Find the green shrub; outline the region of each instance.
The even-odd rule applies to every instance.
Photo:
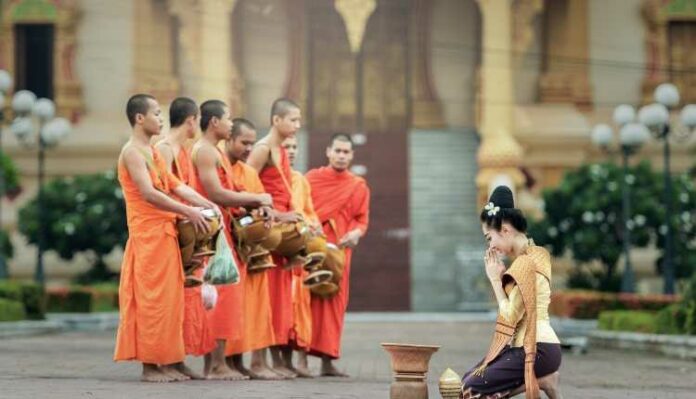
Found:
[[[23,303],[25,313],[28,319],[39,320],[44,318],[46,305],[46,299],[44,289],[39,285],[32,282],[28,282],[4,280],[0,282],[0,298],[3,298],[16,301]]]
[[[89,313],[92,309],[92,302],[93,296],[91,292],[81,287],[73,288],[50,289],[47,294],[48,298],[47,312],[74,313]]]
[[[15,321],[24,320],[26,315],[25,316],[24,305],[19,301],[11,300],[3,298],[0,298],[0,321]]]
[[[696,240],[696,230],[693,226],[696,215],[696,191],[693,178],[685,174],[674,175],[672,181],[672,207],[675,211],[668,221],[662,198],[665,190],[661,173],[654,171],[649,163],[645,161],[629,168],[626,178],[621,167],[610,163],[585,165],[567,172],[557,186],[545,189],[542,194],[545,214],[541,220],[530,220],[528,232],[538,245],[547,246],[554,256],[561,256],[568,251],[578,266],[577,273],[572,273],[568,282],[568,288],[581,288],[605,291],[620,291],[621,273],[618,268],[624,241],[626,225],[622,219],[622,180],[630,186],[632,218],[628,221],[631,247],[638,248],[653,245],[662,251],[666,244],[665,227],[668,223],[672,228],[672,265],[676,279],[686,278],[696,271],[696,252],[693,245]],[[588,264],[594,261],[602,263],[602,270],[585,270]],[[657,273],[662,274],[661,262],[656,262]]]
[[[660,334],[685,334],[684,328],[686,320],[686,309],[680,304],[673,304],[668,307],[663,309],[657,313],[655,321],[656,325],[656,332]]]
[[[127,239],[127,223],[122,191],[117,180],[116,173],[112,170],[102,173],[54,179],[44,185],[44,200],[47,206],[43,215],[39,217],[36,196],[19,209],[19,230],[27,239],[30,244],[37,244],[40,226],[44,224],[46,249],[54,251],[61,259],[70,260],[77,254],[84,254],[91,260],[92,268],[77,278],[79,283],[90,283],[94,281],[117,281],[117,274],[109,270],[102,259],[115,248],[123,248]]]
[[[656,314],[653,312],[639,311],[605,311],[600,314],[598,322],[598,326],[601,330],[633,332],[650,333],[656,333]]]
[[[0,280],[0,298],[16,301],[22,302],[22,289],[20,283],[15,281],[7,280]]]
[[[25,282],[21,284],[22,296],[22,301],[24,305],[25,311],[28,319],[35,320],[41,320],[45,318],[46,306],[46,298],[45,291],[41,285],[31,282]]]
[[[113,283],[102,283],[86,286],[82,286],[81,288],[92,293],[92,312],[109,312],[118,311],[118,285]]]
[[[560,317],[566,317],[580,319],[596,319],[602,311],[623,310],[631,310],[658,311],[678,301],[678,297],[673,295],[667,295],[655,294],[647,295],[620,293],[608,293],[593,291],[570,290],[568,291],[560,291],[552,293],[551,302],[549,309],[550,314]]]

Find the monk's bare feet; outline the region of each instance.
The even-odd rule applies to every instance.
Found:
[[[209,380],[238,380],[237,376],[232,371],[225,363],[217,365],[213,365],[210,367],[210,371],[205,377]]]
[[[252,366],[249,370],[249,375],[252,380],[261,380],[272,381],[283,380],[287,379],[287,378],[275,372],[267,366]]]
[[[314,378],[314,375],[310,372],[308,364],[308,356],[307,352],[301,350],[297,352],[298,357],[297,366],[294,370],[298,373],[298,377],[303,378]]]
[[[145,382],[158,383],[163,383],[176,381],[172,377],[165,373],[156,366],[154,365],[145,365],[144,363],[141,377],[141,381]]]
[[[298,377],[301,378],[314,378],[314,376],[310,371],[308,368],[300,367],[302,366],[299,366],[295,367],[295,373],[296,371]]]
[[[273,366],[271,370],[287,379],[293,379],[297,377],[297,374],[288,368],[284,366]]]
[[[166,366],[161,366],[160,368],[162,372],[170,376],[175,380],[173,381],[186,381],[191,379],[190,377],[177,370],[176,366],[174,365],[168,365]]]
[[[230,368],[231,374],[233,376],[232,380],[236,381],[249,380],[250,378],[249,376],[242,373],[242,372],[235,368]]]
[[[182,374],[187,376],[191,378],[189,379],[196,380],[202,380],[206,378],[203,375],[196,372],[189,368],[185,363],[182,362],[175,365],[176,370]]]
[[[349,375],[340,371],[333,365],[332,361],[327,359],[323,359],[322,364],[321,372],[320,376],[331,377],[349,377]]]
[[[248,369],[244,367],[242,357],[241,355],[235,355],[226,357],[226,363],[229,368],[234,371],[237,371],[246,377],[250,377],[250,373]]]
[[[212,366],[209,373],[206,376],[207,379],[214,380],[224,380],[235,381],[248,380],[250,377],[245,376],[238,371],[229,367],[224,363],[220,363],[222,364]]]

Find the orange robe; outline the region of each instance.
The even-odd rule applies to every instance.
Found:
[[[202,286],[185,288],[185,305],[183,330],[186,355],[201,356],[207,354],[215,348],[215,340],[209,327],[206,312],[201,293]],[[194,178],[192,174],[192,163],[189,152],[182,146],[179,152],[172,163],[172,172],[181,182],[190,186],[192,185]],[[198,278],[202,277],[203,271],[202,267],[195,272]]]
[[[309,289],[302,284],[308,273],[300,267],[293,270],[292,295],[293,310],[294,314],[293,328],[290,334],[290,340],[294,347],[307,351],[309,350],[312,334],[311,307],[311,294]],[[307,221],[314,223],[318,223],[318,218],[315,212],[311,197],[311,189],[308,181],[300,172],[292,170],[292,197],[295,209],[302,214]]]
[[[216,306],[207,313],[209,327],[215,340],[226,340],[236,353],[241,353],[243,344],[244,332],[244,282],[246,278],[246,268],[239,267],[240,279],[238,284],[217,285],[218,296]],[[228,190],[234,190],[231,172],[231,166],[226,156],[216,147],[218,152],[217,173],[222,187]],[[231,216],[230,212],[223,210],[224,233],[228,244],[234,255],[238,265],[241,264],[234,248],[230,230]],[[205,197],[210,198],[201,183],[199,174],[196,165],[192,163],[193,188]]]
[[[270,294],[275,341],[275,345],[287,345],[290,340],[290,332],[292,328],[293,320],[292,293],[292,271],[284,270],[285,258],[274,256],[274,263],[278,266],[268,272]],[[291,171],[286,151],[281,146],[280,150],[281,158],[279,167],[273,166],[266,166],[259,175],[265,191],[272,196],[275,210],[286,212],[292,210],[290,181],[291,177]]]
[[[184,304],[184,277],[175,224],[177,214],[159,209],[145,200],[122,162],[118,163],[118,177],[125,198],[129,236],[124,253],[119,286],[119,309],[120,319],[117,334],[114,361],[135,360],[145,363],[164,365],[183,361],[185,354],[183,334]],[[148,168],[154,187],[169,195],[181,182],[173,175],[169,173],[163,160],[153,147],[153,158]]]
[[[262,349],[274,345],[274,339],[268,280],[268,272],[263,272],[247,274],[244,284],[244,297],[245,303],[244,322],[245,330],[243,343],[241,349],[234,348],[232,344],[227,345],[226,356]],[[238,161],[230,167],[235,190],[253,193],[263,193],[264,189],[256,170],[242,162]]]
[[[312,198],[316,212],[329,242],[335,243],[347,233],[357,228],[366,233],[369,220],[369,204],[370,192],[365,180],[348,172],[338,172],[328,166],[309,171],[306,175],[312,190]],[[339,287],[339,292],[332,298],[324,299],[314,296],[312,300],[312,337],[310,354],[323,355],[338,359],[340,355],[340,344],[349,293],[349,281],[352,250],[347,247],[345,269]]]

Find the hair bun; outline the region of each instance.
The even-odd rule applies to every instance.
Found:
[[[493,191],[490,196],[489,202],[493,203],[497,207],[504,209],[510,209],[515,208],[513,194],[510,188],[506,186],[497,186]]]

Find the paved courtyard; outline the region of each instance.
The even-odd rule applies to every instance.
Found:
[[[116,364],[111,361],[115,332],[78,332],[32,337],[0,340],[0,398],[241,398],[388,398],[390,379],[389,359],[378,343],[383,342],[397,342],[441,345],[442,349],[433,356],[429,378],[430,398],[438,398],[437,379],[445,367],[451,367],[460,374],[480,358],[487,348],[492,327],[491,322],[433,321],[387,322],[373,321],[367,322],[351,321],[347,323],[344,339],[344,357],[339,366],[351,375],[350,379],[320,379],[277,382],[250,381],[242,382],[191,382],[168,384],[145,384],[138,381],[139,369],[136,364],[122,363]],[[578,355],[565,351],[562,368],[562,389],[565,398],[601,399],[610,398],[639,398],[684,399],[696,397],[696,362],[682,361],[642,353],[590,350],[588,354]],[[192,363],[199,368],[201,363],[197,358]],[[313,363],[315,371],[319,364]]]

